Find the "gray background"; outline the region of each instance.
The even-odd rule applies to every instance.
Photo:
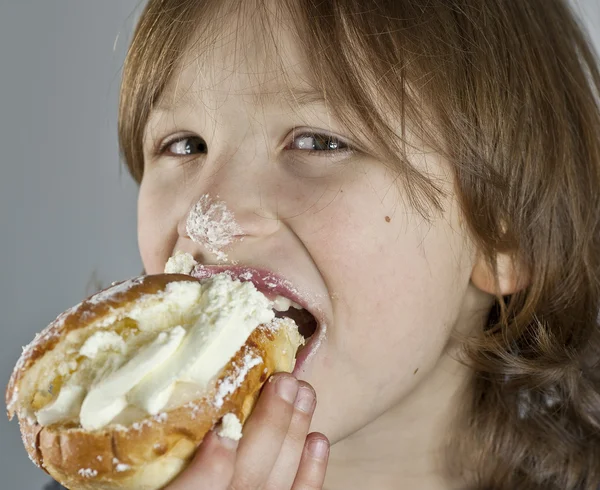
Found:
[[[139,0],[0,0],[0,309],[2,316],[0,327],[0,386],[5,384],[23,346],[60,312],[81,300],[84,295],[111,281],[137,275],[141,270],[136,241],[135,186],[120,164],[116,136],[117,101],[121,67],[140,6]],[[19,436],[17,424],[0,417],[0,490],[38,490],[48,478],[29,462]],[[600,0],[574,0],[591,32],[596,44],[600,49]]]

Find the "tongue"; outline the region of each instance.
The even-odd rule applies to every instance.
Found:
[[[297,309],[293,307],[284,312],[275,311],[275,316],[279,318],[289,318],[293,320],[298,327],[299,333],[306,339],[313,335],[317,327],[315,319],[306,309]]]

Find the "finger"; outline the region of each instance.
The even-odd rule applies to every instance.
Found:
[[[301,381],[297,396],[294,405],[294,411],[288,432],[274,467],[264,488],[266,490],[278,490],[291,488],[295,478],[300,463],[316,402],[315,392],[309,384]]]
[[[311,433],[307,438],[300,464],[292,490],[322,490],[325,478],[328,458],[329,456],[329,441],[323,434],[317,433]]]
[[[231,487],[235,489],[250,489],[259,488],[266,482],[276,460],[288,431],[294,410],[293,406],[298,390],[298,381],[291,374],[281,373],[270,378],[270,382],[267,382],[252,414],[245,425],[237,456],[237,462]]]
[[[210,431],[206,436],[197,451],[188,468],[163,490],[225,490],[229,487],[234,471],[238,442],[227,438],[219,437],[214,431]]]

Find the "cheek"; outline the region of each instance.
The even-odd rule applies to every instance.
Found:
[[[331,292],[334,310],[334,326],[329,333],[333,345],[340,346],[336,356],[340,356],[357,371],[373,374],[369,382],[383,384],[403,373],[412,376],[415,369],[425,370],[437,360],[448,340],[453,326],[459,314],[462,300],[469,283],[471,263],[471,249],[459,224],[457,207],[448,201],[445,215],[428,224],[415,212],[404,207],[397,193],[389,191],[389,186],[386,196],[377,192],[366,192],[346,187],[333,202],[314,215],[306,225],[306,242]],[[376,364],[381,369],[371,369]]]
[[[177,218],[173,216],[174,204],[169,197],[168,193],[159,190],[153,186],[151,181],[146,180],[141,183],[138,201],[138,242],[141,258],[146,272],[150,274],[163,272],[164,265],[177,238]]]

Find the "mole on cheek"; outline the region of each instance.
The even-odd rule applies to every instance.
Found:
[[[385,221],[389,223],[391,220],[392,219],[388,216],[385,216]]]

